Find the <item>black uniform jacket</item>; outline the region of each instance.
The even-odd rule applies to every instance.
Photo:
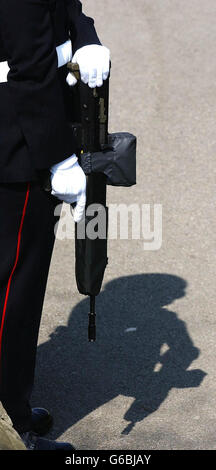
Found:
[[[82,13],[82,3],[77,0],[0,0],[0,61],[7,61],[10,69],[7,82],[0,84],[0,182],[28,181],[35,178],[37,170],[48,168],[53,164],[70,156],[76,149],[67,119],[67,84],[65,80],[67,73],[66,66],[58,69],[56,47],[71,38],[73,50],[73,55],[78,48],[91,44],[101,44],[94,27],[94,21]]]

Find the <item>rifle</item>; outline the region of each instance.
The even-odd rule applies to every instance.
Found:
[[[79,65],[68,62],[67,67],[74,74],[78,81],[76,85],[70,88],[72,108],[71,115],[71,128],[77,143],[77,153],[79,162],[82,167],[87,179],[86,198],[86,212],[83,220],[75,224],[75,271],[78,290],[81,294],[90,296],[90,306],[88,332],[88,339],[92,342],[96,340],[96,325],[95,298],[100,292],[106,266],[108,262],[107,251],[108,217],[108,208],[106,204],[106,184],[121,186],[130,186],[136,183],[136,167],[135,163],[136,153],[136,137],[131,134],[125,133],[108,134],[109,92],[109,77],[104,81],[102,86],[92,89],[80,80]],[[102,215],[103,235],[92,239],[87,232],[87,226],[95,217],[95,212]],[[88,208],[94,203],[94,214],[88,214]],[[80,233],[85,235],[80,237]]]

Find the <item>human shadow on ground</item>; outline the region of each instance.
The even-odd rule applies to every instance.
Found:
[[[206,373],[199,369],[187,370],[200,353],[189,336],[185,322],[179,319],[176,313],[164,308],[176,299],[184,296],[187,283],[180,277],[163,273],[153,273],[121,277],[107,283],[97,298],[96,307],[97,338],[95,343],[88,343],[88,322],[89,300],[86,296],[72,311],[69,317],[67,326],[59,326],[50,336],[49,341],[39,345],[38,350],[35,385],[33,397],[34,404],[46,407],[55,415],[55,425],[51,434],[53,438],[57,438],[69,428],[94,410],[120,395],[133,397],[134,401],[124,415],[125,427],[118,432],[122,434],[128,434],[135,424],[157,410],[172,388],[182,388],[199,387]]]

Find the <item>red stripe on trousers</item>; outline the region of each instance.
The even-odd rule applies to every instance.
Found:
[[[18,262],[20,250],[21,237],[22,233],[23,224],[26,211],[26,209],[28,201],[30,188],[30,184],[28,182],[28,185],[24,204],[22,214],[21,220],[19,228],[17,243],[16,256],[14,264],[10,275],[8,280],[5,298],[2,317],[0,332],[0,361],[1,363],[2,344],[2,340],[3,332],[5,317],[7,306],[8,299],[11,285],[12,278]]]

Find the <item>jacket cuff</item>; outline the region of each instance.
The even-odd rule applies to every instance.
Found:
[[[77,28],[77,33],[75,38],[73,38],[73,35],[71,31],[72,47],[73,56],[78,49],[85,46],[94,44],[98,45],[102,45],[102,44],[96,32],[93,19],[92,19],[88,17],[83,17],[80,20],[79,26]]]

